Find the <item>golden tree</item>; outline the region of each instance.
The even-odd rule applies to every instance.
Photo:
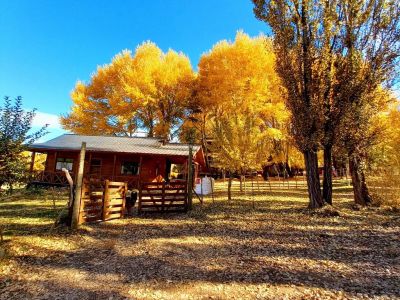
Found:
[[[132,136],[137,128],[137,116],[136,111],[140,105],[139,98],[128,97],[125,89],[126,79],[126,71],[132,67],[132,57],[129,51],[123,51],[122,53],[115,56],[109,65],[99,66],[96,73],[92,75],[90,82],[86,86],[83,82],[78,81],[71,95],[73,101],[73,105],[70,113],[61,118],[61,122],[65,128],[79,134],[95,134],[125,135]]]
[[[134,56],[126,50],[115,56],[110,64],[99,67],[87,85],[79,81],[71,94],[73,105],[70,113],[62,118],[62,123],[65,128],[80,134],[107,134],[132,136],[138,128],[148,129],[148,135],[169,138],[170,132],[181,123],[185,113],[186,107],[192,93],[192,83],[195,77],[188,58],[183,54],[170,50],[164,54],[154,43],[145,42],[136,49]]]
[[[273,140],[279,141],[285,138],[284,126],[289,116],[284,104],[285,91],[281,87],[280,81],[274,69],[275,59],[271,41],[263,36],[252,38],[242,32],[238,32],[235,41],[231,43],[224,41],[217,43],[210,52],[203,55],[199,63],[199,71],[196,96],[201,112],[203,127],[208,130],[207,135],[213,138],[212,147],[213,155],[219,167],[230,171],[230,173],[237,172],[241,174],[254,169],[260,169],[262,165],[272,153],[271,148]]]

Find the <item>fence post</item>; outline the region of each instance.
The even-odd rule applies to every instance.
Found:
[[[106,219],[108,205],[109,197],[109,180],[105,180],[105,185],[103,197],[103,211],[102,218],[104,222]]]
[[[165,200],[165,194],[166,182],[162,182],[162,199],[161,206],[161,210],[164,211],[165,207],[164,208]]]
[[[188,195],[187,197],[188,199],[187,207],[190,211],[192,208],[192,201],[193,193],[192,195],[193,183],[193,169],[192,165],[193,153],[193,147],[191,142],[190,141],[189,148],[188,167],[188,179],[187,183],[188,185],[187,190],[188,188]]]
[[[142,203],[141,201],[142,197],[142,193],[143,185],[139,180],[139,187],[138,185],[139,190],[138,199],[137,198],[138,204],[138,214],[140,214],[142,209]]]
[[[73,208],[72,212],[71,227],[73,229],[77,229],[79,224],[79,220],[80,208],[81,201],[82,185],[84,168],[84,164],[86,148],[86,142],[82,142],[80,153],[79,164],[77,178],[75,190],[75,194]]]
[[[128,189],[128,185],[125,181],[124,187],[124,191],[122,197],[123,195],[122,200],[123,200],[122,204],[122,208],[121,217],[124,217],[126,213],[126,194]]]

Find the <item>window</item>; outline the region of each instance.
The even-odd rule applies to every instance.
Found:
[[[68,170],[68,171],[72,171],[73,167],[73,159],[71,158],[57,158],[56,165],[56,170],[62,170],[62,168],[64,168]]]
[[[100,174],[101,172],[101,160],[99,159],[91,159],[90,166],[90,174]]]
[[[171,164],[170,179],[184,179],[185,177],[185,165],[183,164]]]
[[[123,162],[121,166],[121,174],[124,175],[138,175],[139,171],[139,166],[138,162]]]

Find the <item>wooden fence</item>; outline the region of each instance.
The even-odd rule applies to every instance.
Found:
[[[95,180],[84,180],[82,190],[81,203],[79,213],[79,223],[82,223],[98,221],[104,221],[123,217],[125,212],[125,199],[127,188],[127,182],[114,182],[107,180],[103,181]]]
[[[148,182],[146,183],[142,183],[139,192],[138,211],[139,213],[146,212],[171,211],[187,211],[188,207],[187,196],[187,182],[169,182],[171,183],[163,182],[158,183],[156,182]]]

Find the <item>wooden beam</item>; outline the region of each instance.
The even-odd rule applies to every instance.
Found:
[[[81,199],[82,185],[83,177],[84,165],[86,149],[86,142],[82,142],[79,159],[79,165],[76,180],[75,194],[73,207],[71,224],[71,228],[73,229],[77,229],[79,224],[79,218]]]
[[[139,167],[138,182],[138,189],[140,188],[141,178],[142,168],[142,164],[143,158],[144,157],[140,156],[139,163]]]
[[[114,154],[113,159],[113,163],[112,178],[114,182],[115,176],[116,162],[116,154]]]
[[[187,189],[188,194],[187,197],[187,207],[190,211],[192,208],[192,201],[193,181],[193,168],[192,164],[193,158],[193,147],[191,143],[189,145],[188,170]]]
[[[91,166],[92,156],[92,152],[89,152],[89,170],[86,171],[86,174],[90,175],[88,176],[89,178],[91,174],[90,173]]]
[[[55,151],[54,154],[54,165],[53,170],[56,171],[57,161],[57,151]]]
[[[108,202],[110,201],[109,186],[109,180],[105,180],[105,187],[103,201],[103,205],[102,220],[105,221],[107,216],[108,208]]]

